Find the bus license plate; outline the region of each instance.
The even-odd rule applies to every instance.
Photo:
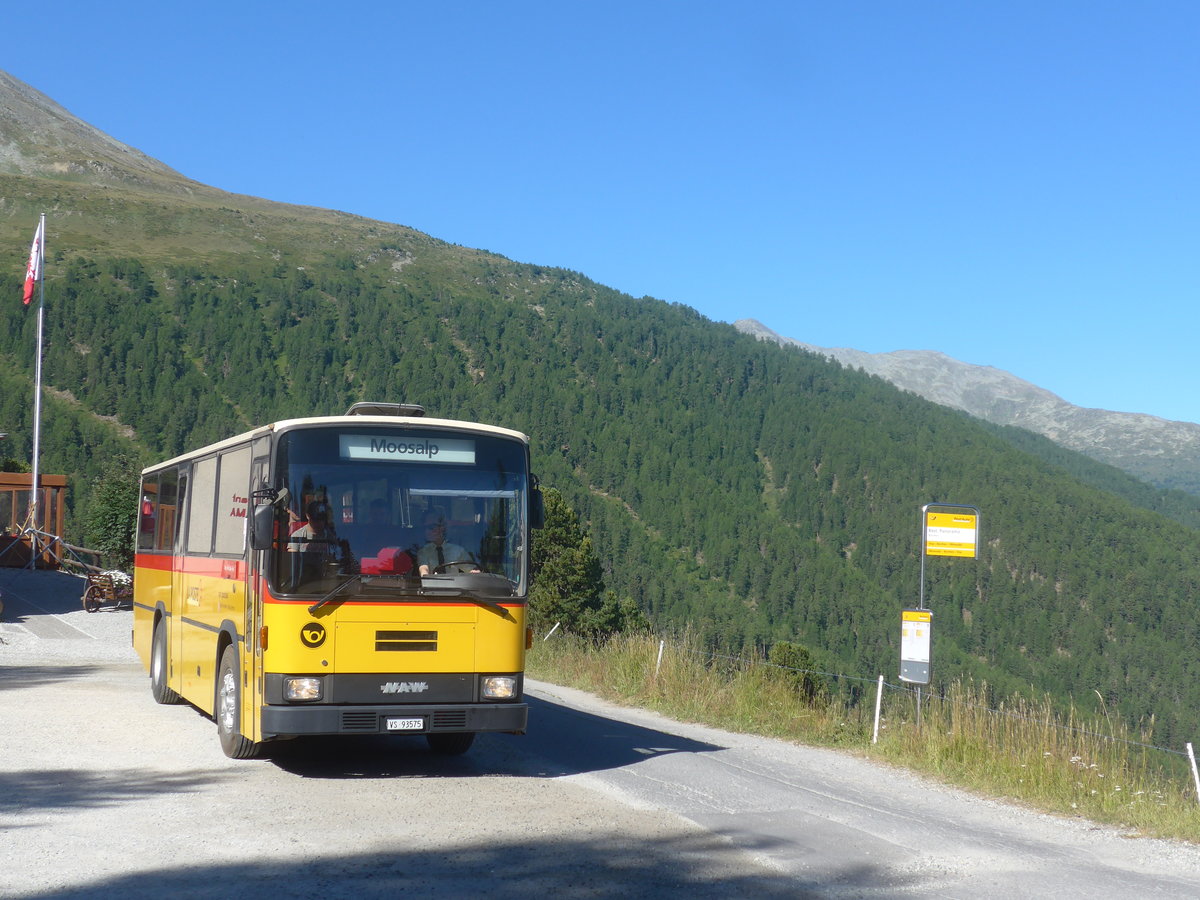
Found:
[[[424,719],[419,717],[413,718],[408,718],[388,717],[386,721],[386,729],[389,731],[403,731],[422,730],[424,727]]]

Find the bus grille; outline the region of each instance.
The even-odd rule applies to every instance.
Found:
[[[342,711],[341,716],[341,731],[346,732],[375,733],[381,730],[378,712],[364,712]],[[465,728],[467,721],[467,712],[463,710],[436,710],[432,714],[430,726],[434,729],[458,729]]]
[[[379,732],[379,716],[373,712],[343,712],[341,716],[341,731],[366,732]]]
[[[376,634],[375,650],[381,652],[391,651],[410,652],[436,652],[438,648],[438,631],[398,631],[378,630]]]
[[[465,710],[446,710],[444,711],[435,711],[432,718],[432,728],[462,728],[466,726],[467,714]]]

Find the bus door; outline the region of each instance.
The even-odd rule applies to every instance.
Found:
[[[247,702],[243,704],[243,709],[257,709],[263,704],[263,652],[259,636],[262,624],[263,587],[267,576],[266,567],[270,558],[270,551],[257,551],[251,548],[251,542],[247,540],[247,553],[243,657],[241,661],[244,670],[249,671],[249,683],[247,693]],[[270,438],[263,438],[255,442],[254,457],[250,471],[250,492],[247,496],[253,497],[253,490],[269,483],[269,460]],[[255,714],[248,730],[243,732],[251,740],[261,739],[259,717]],[[247,528],[252,527],[254,506],[252,502],[248,509]]]
[[[185,698],[205,712],[211,712],[213,706],[214,646],[216,638],[213,630],[220,580],[214,575],[213,558],[214,536],[218,497],[218,456],[214,454],[199,459],[191,466],[188,525],[185,554],[183,559],[182,614],[179,657],[182,662],[182,692]]]
[[[179,469],[177,521],[172,551],[170,605],[167,611],[168,667],[168,683],[174,691],[182,692],[182,648],[183,618],[186,614],[184,561],[191,504],[190,475],[190,466],[184,465]]]

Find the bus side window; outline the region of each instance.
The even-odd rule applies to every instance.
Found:
[[[174,545],[178,511],[178,488],[179,476],[177,470],[173,469],[159,473],[158,513],[154,541],[154,551],[170,553]]]
[[[172,549],[173,554],[179,555],[183,553],[184,526],[188,507],[188,490],[189,476],[184,472],[179,475],[177,498],[177,507],[175,515],[175,528]]]
[[[217,495],[215,552],[219,554],[242,555],[245,547],[247,518],[249,505],[250,458],[251,452],[248,444],[222,453],[220,459],[219,485]]]
[[[143,479],[139,509],[139,523],[137,541],[137,550],[155,550],[155,538],[158,508],[159,504],[159,477],[156,473]]]
[[[212,551],[215,503],[217,499],[216,488],[217,457],[211,456],[198,461],[193,468],[193,487],[190,507],[187,538],[187,553],[205,555]]]

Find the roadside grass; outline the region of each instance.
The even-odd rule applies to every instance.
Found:
[[[1153,733],[1134,734],[1112,719],[1090,720],[1071,710],[1065,715],[1046,700],[1017,699],[989,709],[987,686],[964,681],[950,685],[941,697],[923,697],[918,725],[915,692],[885,685],[879,741],[872,744],[876,684],[864,683],[857,703],[826,697],[810,702],[796,690],[796,673],[760,659],[745,660],[713,656],[685,638],[667,647],[656,672],[659,642],[649,636],[618,636],[601,647],[566,634],[536,643],[527,660],[531,677],[586,690],[613,702],[644,707],[681,720],[819,746],[837,748],[915,771],[979,794],[1015,802],[1045,812],[1123,827],[1138,835],[1200,842],[1200,807],[1185,758],[1148,746]]]

